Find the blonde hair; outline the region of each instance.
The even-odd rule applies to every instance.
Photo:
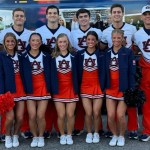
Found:
[[[59,16],[59,20],[63,20],[63,22],[62,26],[66,27],[66,22],[64,17],[63,16]],[[61,25],[60,22],[59,24]]]
[[[58,42],[59,38],[66,37],[68,41],[68,44],[67,51],[71,53],[73,52],[73,48],[72,48],[71,44],[67,35],[63,33],[62,33],[60,34],[59,34],[56,40],[56,43],[53,51],[51,55],[52,55],[53,58],[59,56],[61,54],[60,50],[58,46]]]
[[[14,52],[16,52],[18,49],[18,42],[16,38],[15,34],[14,34],[10,32],[9,32],[5,34],[3,41],[3,45],[6,51],[7,51],[6,44],[5,46],[5,41],[7,37],[11,37],[15,40],[16,44],[14,48]]]

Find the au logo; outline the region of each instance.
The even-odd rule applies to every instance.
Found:
[[[67,69],[71,66],[69,66],[69,61],[63,60],[61,61],[59,61],[59,68],[62,69]]]
[[[41,68],[40,63],[42,62],[33,61],[32,65],[32,69],[35,70],[39,70]]]
[[[95,59],[89,58],[90,59],[85,59],[85,66],[90,67],[94,67],[95,65]]]

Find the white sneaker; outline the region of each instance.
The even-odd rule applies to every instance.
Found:
[[[113,136],[109,143],[110,146],[116,146],[118,140],[118,136],[114,135]]]
[[[100,141],[100,137],[98,133],[95,132],[93,135],[93,143],[98,143]]]
[[[5,147],[7,148],[11,148],[13,145],[11,136],[5,136]]]
[[[29,146],[33,147],[37,147],[38,145],[38,137],[33,137],[32,140],[31,145]]]
[[[19,136],[17,135],[13,135],[13,139],[12,137],[13,141],[13,147],[18,147],[19,145],[19,139],[18,141]]]
[[[61,135],[60,138],[60,144],[63,145],[67,144],[66,137],[65,135]]]
[[[92,138],[93,140],[93,136],[92,133],[88,133],[86,137],[86,143],[90,143],[89,144],[93,142]]]
[[[124,146],[125,144],[125,140],[124,136],[119,136],[118,139],[117,146]]]
[[[72,145],[73,143],[72,136],[71,135],[67,135],[66,137],[66,141],[68,145]]]
[[[38,147],[44,147],[45,146],[44,137],[39,137],[38,140]]]

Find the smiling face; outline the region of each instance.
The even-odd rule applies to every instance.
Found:
[[[23,11],[15,11],[13,15],[14,25],[19,26],[23,26],[25,21],[26,21],[26,19],[25,15]]]
[[[58,23],[59,19],[59,15],[57,11],[57,9],[53,8],[52,9],[48,9],[48,11],[46,15],[46,17],[49,23]]]
[[[122,22],[123,21],[123,17],[124,13],[122,11],[120,7],[114,7],[112,10],[111,14],[111,18],[113,22]]]
[[[4,41],[4,45],[7,51],[10,52],[14,52],[14,50],[16,46],[16,44],[17,44],[15,39],[11,36],[7,36]]]
[[[95,49],[96,46],[98,42],[95,36],[93,35],[88,35],[86,41],[87,47],[90,49]]]
[[[59,37],[57,42],[59,50],[61,54],[64,53],[68,52],[67,48],[68,49],[69,42],[67,37],[65,36],[62,37]]]
[[[34,33],[31,37],[29,42],[31,47],[31,50],[39,50],[40,47],[42,43],[41,38],[39,35],[35,34]]]
[[[116,32],[112,34],[112,42],[114,47],[118,47],[118,48],[122,47],[122,43],[124,39],[122,34],[120,33],[119,33]]]
[[[89,26],[90,22],[90,18],[88,14],[89,13],[80,13],[78,17],[78,21],[81,27],[84,26]]]
[[[147,12],[146,12],[142,14],[142,18],[141,18],[143,21],[145,26],[150,26],[150,11],[149,11]]]

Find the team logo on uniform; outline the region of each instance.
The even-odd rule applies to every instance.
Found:
[[[46,39],[48,47],[49,45],[51,49],[52,48],[54,47],[51,45],[56,43],[56,39],[57,38],[53,37],[50,39]]]
[[[58,71],[65,74],[66,73],[67,73],[71,70],[70,65],[69,66],[70,61],[66,61],[64,58],[62,61],[58,61],[59,65],[58,63]]]
[[[86,36],[81,37],[83,38],[78,38],[78,46],[81,48],[86,48],[87,47],[86,44]]]
[[[22,41],[21,39],[18,39],[18,50],[25,50],[26,46],[26,41]]]
[[[14,71],[15,73],[19,72],[19,61],[17,60],[13,60]]]
[[[42,69],[40,64],[42,63],[40,62],[38,62],[34,60],[31,64],[32,69],[32,73],[35,75],[40,73],[44,70]]]
[[[146,52],[150,52],[150,39],[148,39],[148,40],[143,42],[143,50]]]
[[[118,59],[115,57],[114,56],[111,60],[110,64],[110,68],[113,72],[114,71],[118,70]]]
[[[84,60],[84,69],[90,72],[91,71],[98,69],[97,68],[96,63],[96,59],[92,59],[90,56],[89,58]]]

